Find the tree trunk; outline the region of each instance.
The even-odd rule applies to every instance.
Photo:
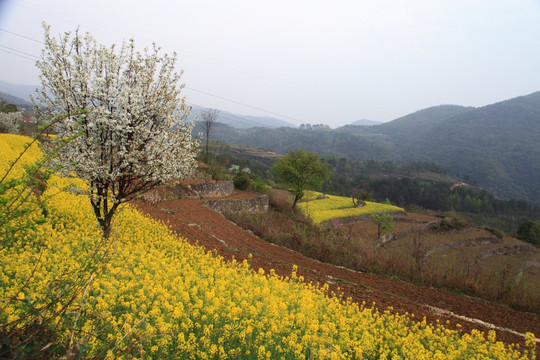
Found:
[[[210,135],[207,134],[206,142],[206,146],[205,161],[206,164],[209,165],[209,140],[208,136]]]
[[[295,195],[295,197],[292,207],[293,211],[295,209],[296,205],[300,198],[298,195]]]

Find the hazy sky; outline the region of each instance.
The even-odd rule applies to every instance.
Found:
[[[362,119],[388,121],[426,107],[444,104],[481,106],[540,90],[540,0],[467,0],[435,1],[287,0],[260,1],[252,0],[181,0],[177,1],[103,0],[82,1],[70,0],[0,0],[0,80],[22,84],[39,84],[35,60],[40,54],[43,36],[41,22],[45,21],[52,26],[52,35],[80,28],[82,32],[90,32],[100,43],[113,44],[133,37],[140,49],[155,41],[167,53],[175,51],[179,54],[178,68],[185,71],[182,79],[187,87],[183,93],[189,103],[245,114],[277,117],[293,123],[324,123],[334,127]]]

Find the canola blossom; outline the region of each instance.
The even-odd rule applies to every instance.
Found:
[[[70,321],[60,323],[58,342],[78,344],[81,358],[180,359],[516,359],[534,357],[532,339],[528,350],[509,347],[497,341],[492,331],[486,339],[480,332],[465,334],[423,321],[415,322],[407,315],[394,314],[389,310],[381,312],[372,307],[328,294],[328,289],[303,282],[293,267],[291,277],[285,278],[251,269],[248,262],[228,262],[201,247],[194,246],[171,232],[166,226],[147,218],[126,204],[115,219],[110,239],[100,250],[106,258],[66,312]],[[20,246],[0,247],[0,299],[15,298],[21,300],[3,303],[0,314],[1,325],[25,316],[28,302],[38,308],[45,305],[51,283],[57,279],[76,274],[88,261],[101,239],[88,199],[82,193],[86,185],[80,180],[52,176],[44,193],[47,210],[46,222],[18,241]],[[7,147],[7,142],[0,138],[0,149]]]
[[[306,195],[306,200],[298,204],[299,208],[311,218],[313,222],[318,224],[335,219],[342,219],[356,217],[368,216],[373,213],[400,213],[405,210],[396,206],[366,201],[366,205],[361,207],[355,207],[352,202],[351,198],[347,197],[331,195],[324,195],[321,193],[313,191],[309,191]]]
[[[0,134],[0,179],[2,178],[12,164],[19,156],[25,147],[31,143],[32,139],[26,136],[9,134]],[[30,146],[30,147],[23,155],[17,163],[17,165],[10,172],[9,177],[19,179],[23,176],[25,167],[32,165],[40,158],[42,154],[37,142]]]

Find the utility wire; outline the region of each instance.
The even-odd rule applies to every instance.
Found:
[[[196,92],[209,96],[233,103],[270,114],[291,120],[299,124],[303,123],[303,121],[289,116],[264,109],[240,102],[207,92],[189,87],[186,86],[185,88],[190,90]],[[29,56],[39,60],[39,57],[35,55],[12,48],[6,46],[0,45],[0,46],[9,50],[0,49],[8,53],[33,61],[33,59],[28,57]],[[38,43],[43,44],[43,42],[24,35],[1,28],[0,30],[13,35],[32,41]],[[253,122],[259,125],[266,126],[261,123]],[[310,89],[297,87],[298,88],[304,90],[308,90]],[[21,54],[14,53],[10,51],[14,51]],[[247,122],[250,120],[241,119]],[[280,80],[279,77],[275,79]]]
[[[4,31],[5,32],[19,37],[24,38],[31,41],[38,43],[43,44],[43,41],[38,40],[22,35],[2,28],[0,28],[0,31]]]
[[[29,56],[34,58],[39,59],[39,57],[29,53],[25,52],[9,47],[5,46],[0,44],[0,47],[13,51],[14,51],[21,54]]]
[[[240,102],[230,99],[216,95],[203,91],[194,89],[190,87],[186,86],[184,88],[193,91],[213,97],[233,103],[237,104],[253,109],[261,111],[278,116],[282,117],[287,118],[300,124],[302,121],[292,117],[274,112],[268,110],[253,106]]]
[[[284,78],[252,69],[247,69],[243,66],[234,65],[208,56],[184,49],[180,49],[170,44],[168,46],[173,48],[177,48],[179,53],[185,56],[192,57],[207,63],[236,71],[236,72],[268,81],[269,80],[280,84],[287,87],[314,94],[321,97],[353,106],[362,109],[370,108],[380,111],[388,111],[384,107],[366,104],[361,104],[353,99],[348,98],[329,93],[324,92],[314,88],[301,85]],[[73,23],[73,19],[67,15],[61,16],[57,13],[52,14],[43,7],[30,1],[17,0],[17,3],[21,3],[27,7],[32,8],[32,11],[36,11],[65,21]],[[115,36],[125,37],[125,35],[118,31],[112,31],[94,23],[88,22],[88,19],[83,19],[92,27],[102,32]],[[142,36],[137,36],[150,42],[152,40]],[[14,3],[16,0],[6,0]],[[33,41],[38,40],[28,38]]]
[[[10,54],[16,56],[29,60],[33,62],[35,62],[35,59],[33,59],[29,57],[19,54],[12,52],[8,50],[2,49],[0,47],[0,51],[2,51]]]
[[[218,119],[223,119],[228,120],[232,122],[242,123],[247,125],[250,127],[272,127],[260,121],[255,120],[251,119],[247,119],[238,115],[230,113],[231,112],[220,111],[220,113],[218,117]],[[199,105],[194,104],[187,102],[185,103],[190,106],[204,108]]]
[[[189,87],[184,87],[187,89],[227,101],[251,108],[261,111],[280,116],[286,117],[291,119],[297,121],[296,119],[292,118],[263,109],[259,108],[253,106],[229,99],[212,94]],[[0,44],[0,50],[5,52],[31,61],[35,61],[35,59],[39,59],[39,57],[29,53],[25,52],[9,47]],[[259,126],[267,127],[267,125],[263,123],[252,120],[247,119],[231,114],[221,114],[220,116],[226,119],[235,121],[231,117],[239,120],[247,124],[253,124]]]

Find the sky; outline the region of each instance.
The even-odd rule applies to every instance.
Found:
[[[39,72],[35,65],[43,46],[43,21],[52,26],[51,33],[58,36],[67,31],[89,32],[100,43],[111,45],[133,38],[139,50],[156,42],[164,53],[176,52],[178,56],[177,70],[184,70],[182,81],[187,87],[182,91],[188,103],[248,115],[276,117],[296,125],[321,123],[336,127],[362,119],[385,122],[431,106],[450,104],[479,107],[540,90],[540,0],[431,0],[366,1],[362,0],[281,0],[265,1],[243,0],[152,0],[91,0],[0,0],[0,80],[16,84],[39,85]]]

